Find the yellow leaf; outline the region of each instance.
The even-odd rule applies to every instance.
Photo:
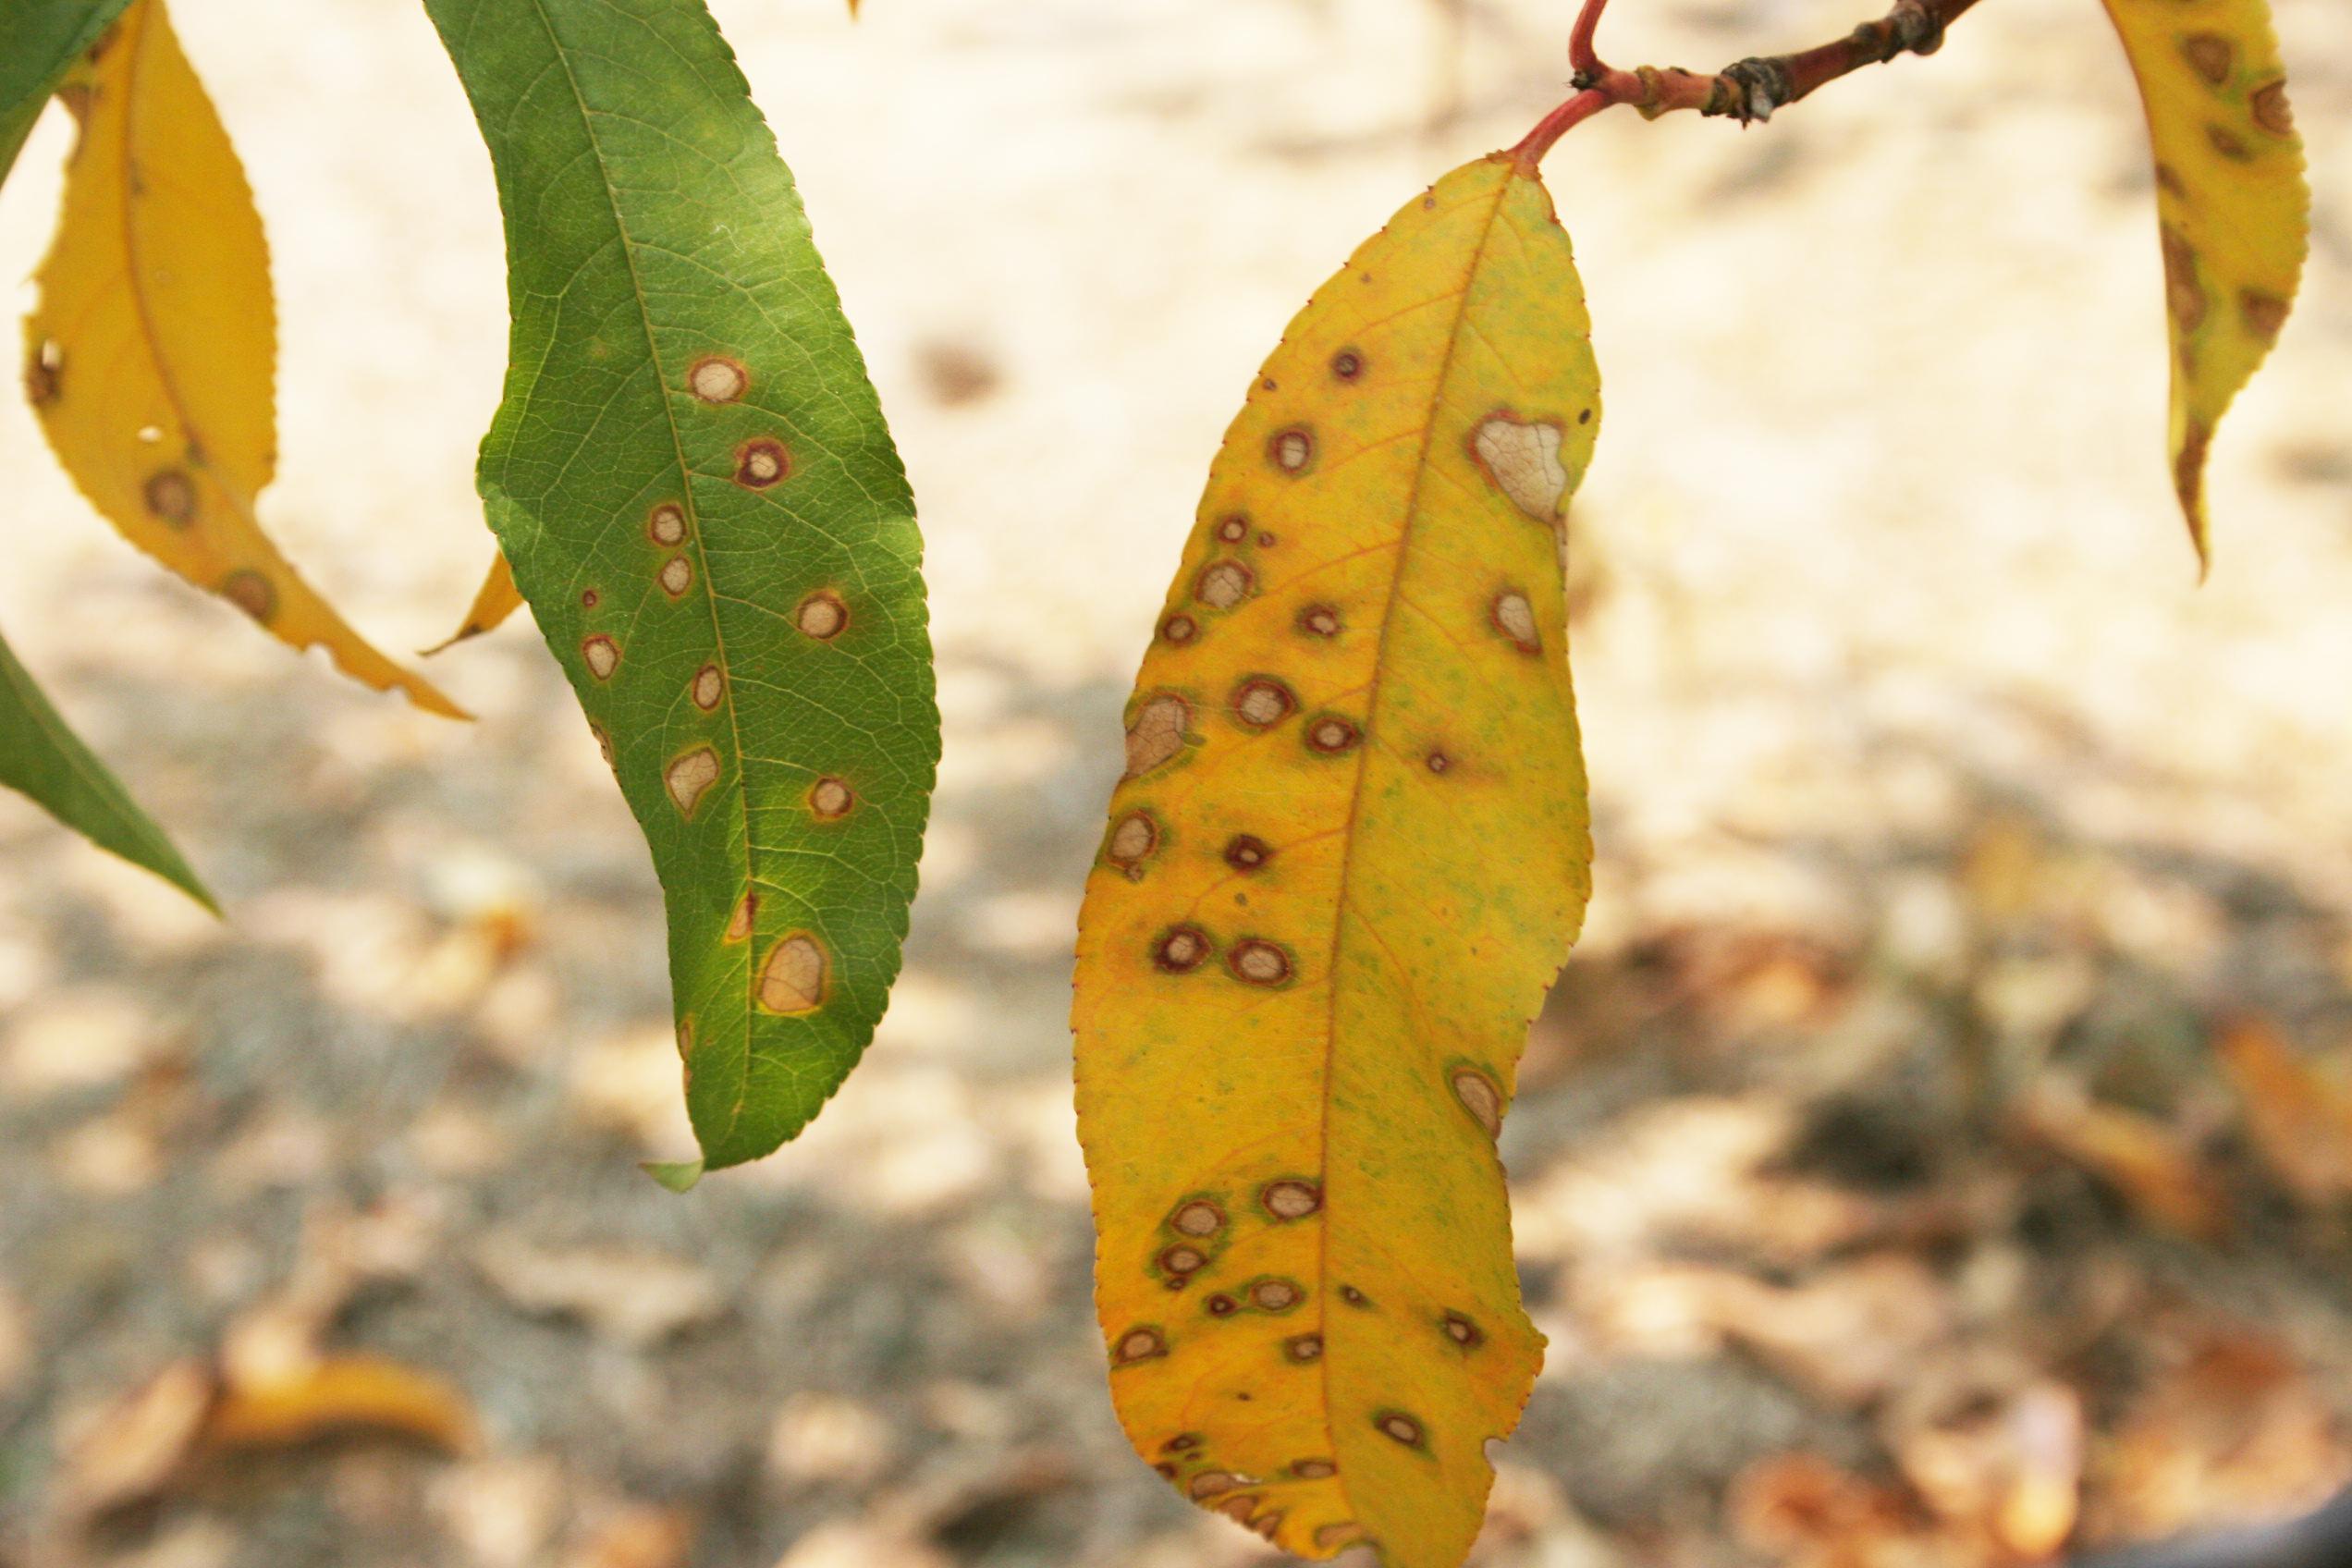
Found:
[[[1310,1557],[1370,1537],[1402,1568],[1458,1563],[1476,1533],[1491,1476],[1483,1444],[1514,1427],[1543,1345],[1520,1306],[1496,1135],[1528,1022],[1572,941],[1588,892],[1588,810],[1566,657],[1560,515],[1592,451],[1599,386],[1573,252],[1535,172],[1498,154],[1450,174],[1364,246],[1296,317],[1226,437],[1128,713],[1127,766],[1082,915],[1076,983],[1078,1104],[1099,1231],[1097,1300],[1119,1413],[1135,1447],[1185,1494]]]
[[[423,652],[428,656],[441,652],[460,642],[486,633],[500,625],[523,602],[503,552],[496,556],[461,625],[450,637]]]
[[[134,543],[191,582],[220,594],[296,649],[324,643],[344,671],[374,689],[402,688],[421,706],[453,717],[465,716],[431,685],[401,669],[361,639],[294,571],[258,527],[253,500],[273,477],[275,325],[263,236],[239,162],[157,0],[136,0],[84,67],[59,91],[80,122],[81,137],[69,162],[59,231],[40,271],[41,302],[29,320],[26,383],[54,450],[87,497]]]
[[[2173,361],[2170,431],[2174,483],[2202,566],[2208,560],[2208,521],[2203,485],[2208,449],[2219,419],[2270,350],[2294,300],[2308,245],[2309,199],[2267,0],[2104,0],[2142,91],[2153,152]]]

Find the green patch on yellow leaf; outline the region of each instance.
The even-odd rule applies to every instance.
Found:
[[[1575,934],[1588,892],[1589,818],[1565,644],[1561,514],[1593,450],[1599,388],[1573,251],[1535,175],[1498,155],[1452,173],[1364,246],[1296,317],[1227,435],[1128,712],[1126,766],[1082,914],[1075,1002],[1080,1117],[1098,1220],[1097,1302],[1120,1415],[1136,1449],[1185,1495],[1315,1558],[1367,1538],[1404,1568],[1450,1568],[1476,1537],[1491,1474],[1483,1445],[1516,1425],[1543,1342],[1520,1307],[1497,1135],[1527,1024]]]
[[[2292,305],[2308,247],[2309,197],[2267,0],[2104,0],[2143,93],[2152,145],[2173,361],[2169,430],[2174,485],[2202,565],[2208,559],[2209,530],[2204,479],[2209,447],[2223,411],[2267,355]]]
[[[192,583],[217,593],[296,649],[324,643],[344,672],[377,690],[402,689],[423,708],[464,717],[442,693],[374,650],[299,577],[258,526],[254,500],[273,477],[275,322],[264,238],[238,157],[156,0],[140,0],[126,10],[88,65],[58,89],[80,122],[81,139],[69,164],[58,233],[39,272],[40,305],[28,319],[25,385],[55,454],[87,496],[132,542]]]

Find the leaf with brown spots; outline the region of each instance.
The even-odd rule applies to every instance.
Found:
[[[508,381],[476,476],[504,560],[568,674],[647,840],[667,902],[674,1006],[690,1113],[703,1158],[652,1169],[669,1186],[764,1155],[801,1131],[853,1067],[878,1023],[899,965],[939,743],[913,500],[876,395],[776,143],[702,0],[426,0],[492,153],[506,223],[512,327]]]
[[[1476,1537],[1491,1476],[1483,1445],[1516,1425],[1543,1342],[1520,1307],[1497,1133],[1526,1028],[1579,926],[1588,885],[1588,811],[1566,655],[1561,516],[1593,448],[1599,390],[1572,250],[1534,173],[1501,156],[1461,168],[1409,204],[1312,299],[1264,367],[1220,452],[1130,708],[1125,766],[1083,912],[1075,992],[1080,1114],[1099,1233],[1096,1299],[1117,1404],[1132,1441],[1184,1494],[1315,1558],[1366,1537],[1404,1568],[1452,1568]]]
[[[2152,145],[2172,361],[2170,442],[2174,486],[2202,567],[2209,562],[2209,526],[2204,484],[2208,451],[2220,418],[2267,355],[2292,305],[2308,247],[2309,196],[2267,0],[2104,0],[2141,89]]]
[[[39,272],[40,302],[27,321],[25,384],[55,453],[86,496],[130,541],[192,583],[220,594],[297,650],[323,643],[345,673],[376,690],[402,689],[423,708],[464,717],[443,694],[369,645],[296,573],[259,526],[254,502],[273,478],[276,457],[274,397],[275,323],[265,239],[237,156],[158,0],[138,0],[58,92],[80,120],[80,140],[68,164],[59,230]]]
[[[459,629],[447,639],[423,652],[428,657],[458,643],[489,632],[503,623],[523,602],[503,552],[496,557],[495,560]]]

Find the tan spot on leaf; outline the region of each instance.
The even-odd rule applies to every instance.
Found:
[[[821,819],[837,820],[849,813],[854,804],[854,793],[845,782],[838,778],[826,777],[818,779],[809,791],[808,802],[811,811]]]
[[[745,443],[737,449],[734,477],[736,483],[748,488],[762,489],[772,486],[789,476],[790,470],[790,455],[781,443],[772,438],[761,437]]]
[[[1114,1361],[1122,1366],[1166,1355],[1167,1344],[1163,1335],[1157,1328],[1145,1326],[1130,1329],[1121,1337],[1114,1349]]]
[[[1263,865],[1271,856],[1272,851],[1261,839],[1243,833],[1230,839],[1222,852],[1222,857],[1228,865],[1237,871],[1253,871]]]
[[[163,470],[150,476],[143,485],[143,498],[148,510],[165,522],[183,528],[194,520],[198,508],[198,496],[191,479],[184,471],[176,468]]]
[[[1474,451],[1486,476],[1527,516],[1548,524],[1555,521],[1570,480],[1560,456],[1563,435],[1558,424],[1526,423],[1499,412],[1479,425],[1473,438]]]
[[[2176,197],[2186,200],[2189,195],[2187,186],[2174,168],[2167,163],[2160,162],[2155,165],[2154,174],[2156,182],[2161,189]]]
[[[1218,609],[1231,608],[1247,595],[1252,583],[1252,575],[1247,568],[1235,561],[1219,560],[1206,567],[1196,581],[1194,594],[1199,601]]]
[[[1314,460],[1316,447],[1313,433],[1305,426],[1293,426],[1276,433],[1268,441],[1268,451],[1269,459],[1277,468],[1286,473],[1296,475],[1307,470]]]
[[[2218,87],[2228,80],[2235,63],[2235,47],[2228,38],[2211,32],[2197,32],[2181,38],[2180,45],[2182,55],[2195,71],[2210,85]]]
[[[600,725],[591,722],[590,729],[602,755],[607,766],[617,771],[617,759],[614,745],[609,733]]]
[[[696,706],[705,711],[715,710],[724,694],[724,677],[717,664],[706,664],[698,670],[691,688],[691,696]]]
[[[1464,1066],[1454,1069],[1450,1081],[1454,1096],[1491,1138],[1499,1136],[1502,1104],[1501,1093],[1492,1080],[1476,1069]]]
[[[1122,818],[1112,830],[1108,848],[1108,857],[1117,864],[1129,864],[1141,861],[1152,852],[1158,842],[1158,828],[1147,812],[1137,811]]]
[[[1207,1256],[1197,1248],[1188,1245],[1180,1244],[1164,1249],[1157,1258],[1159,1268],[1166,1273],[1182,1278],[1195,1272],[1207,1264]]]
[[[1425,765],[1428,771],[1434,774],[1443,774],[1452,766],[1452,760],[1446,753],[1432,750],[1425,758]]]
[[[2251,116],[2263,130],[2281,138],[2292,137],[2295,129],[2292,111],[2286,96],[2285,80],[2274,80],[2255,91],[2250,99]]]
[[[809,595],[801,602],[795,612],[795,626],[805,635],[820,641],[827,641],[839,635],[848,623],[849,614],[841,599],[829,590],[821,590]]]
[[[688,376],[689,387],[694,397],[707,403],[729,403],[740,399],[748,388],[748,374],[741,363],[730,358],[715,355],[697,360],[691,368]]]
[[[1375,1427],[1386,1436],[1404,1446],[1417,1448],[1423,1445],[1426,1434],[1423,1425],[1415,1418],[1403,1413],[1391,1411],[1377,1415],[1374,1420]]]
[[[1160,766],[1182,752],[1191,711],[1188,704],[1180,697],[1164,693],[1148,700],[1137,712],[1126,732],[1124,778],[1135,778]]]
[[[1290,1467],[1292,1476],[1305,1480],[1316,1480],[1329,1478],[1337,1474],[1337,1466],[1330,1460],[1323,1458],[1310,1458],[1294,1461]]]
[[[1170,1225],[1180,1233],[1198,1238],[1212,1236],[1221,1230],[1225,1222],[1224,1213],[1217,1204],[1206,1199],[1194,1199],[1181,1205],[1170,1217]]]
[[[679,811],[691,819],[704,795],[720,776],[721,765],[714,748],[701,745],[675,758],[664,768],[665,786]]]
[[[230,572],[218,588],[221,594],[257,621],[267,622],[275,614],[277,605],[277,592],[276,586],[259,571],[250,569],[240,569]]]
[[[1231,701],[1231,710],[1243,723],[1254,729],[1264,729],[1279,722],[1295,709],[1296,702],[1288,688],[1279,681],[1268,678],[1260,677],[1245,680],[1235,689]]]
[[[766,1011],[785,1015],[803,1014],[817,1010],[825,999],[830,968],[825,952],[814,937],[805,933],[792,933],[779,939],[769,950],[761,971],[758,986],[758,1003]]]
[[[1295,1364],[1303,1365],[1314,1363],[1320,1359],[1323,1348],[1320,1334],[1306,1333],[1291,1337],[1284,1341],[1284,1354],[1287,1359]]]
[[[1220,521],[1215,532],[1218,538],[1227,543],[1239,543],[1248,535],[1249,522],[1245,517],[1237,514],[1229,516]]]
[[[1205,1500],[1227,1492],[1243,1484],[1242,1478],[1231,1473],[1220,1471],[1205,1471],[1194,1476],[1188,1487],[1189,1493],[1195,1500]]]
[[[601,594],[597,589],[590,588],[582,591],[581,597],[582,607],[594,609],[601,603]]]
[[[1287,954],[1276,944],[1256,939],[1244,939],[1232,947],[1228,956],[1229,966],[1235,976],[1246,983],[1258,986],[1278,986],[1289,979],[1292,972],[1291,962]]]
[[[1215,1504],[1216,1511],[1244,1525],[1250,1522],[1259,1501],[1255,1495],[1233,1495],[1225,1497]]]
[[[1153,958],[1157,967],[1167,973],[1187,973],[1198,967],[1210,953],[1212,945],[1205,933],[1192,925],[1181,925],[1164,934],[1153,946]]]
[[[1230,1317],[1239,1310],[1240,1303],[1231,1296],[1220,1293],[1211,1296],[1205,1304],[1206,1309],[1213,1316],[1220,1318]]]
[[[693,1014],[689,1013],[680,1016],[676,1023],[675,1037],[679,1054],[682,1060],[691,1056],[696,1031],[696,1020]]]
[[[1464,1349],[1474,1348],[1483,1342],[1485,1336],[1473,1321],[1460,1313],[1448,1312],[1441,1320],[1442,1329],[1449,1339]]]
[[[1180,613],[1170,616],[1161,625],[1160,633],[1163,640],[1173,645],[1182,646],[1194,641],[1197,633],[1197,625],[1191,617]]]
[[[1308,729],[1307,738],[1309,745],[1317,752],[1329,754],[1341,753],[1354,748],[1361,739],[1361,733],[1352,722],[1334,717],[1329,717],[1318,720]]]
[[[682,542],[686,533],[686,520],[681,507],[675,503],[664,502],[654,507],[648,515],[647,527],[648,535],[656,544],[665,546],[673,546]]]
[[[582,656],[593,675],[599,680],[608,680],[616,669],[620,659],[619,645],[608,635],[598,634],[584,639],[582,644]]]
[[[1365,368],[1363,356],[1358,350],[1349,348],[1341,350],[1333,356],[1330,365],[1333,375],[1340,381],[1353,383],[1360,377]]]
[[[23,383],[29,401],[37,409],[57,400],[62,392],[63,351],[55,340],[44,337],[30,349],[24,367]]]
[[[1312,605],[1302,609],[1297,616],[1296,624],[1300,630],[1311,635],[1326,639],[1335,637],[1342,629],[1342,622],[1337,611],[1330,606],[1323,605]]]
[[[1197,1432],[1183,1432],[1171,1437],[1163,1443],[1160,1451],[1164,1453],[1176,1453],[1201,1447],[1207,1439]]]
[[[753,933],[758,901],[756,894],[747,891],[737,904],[723,935],[723,939],[729,943],[741,942],[748,938]]]
[[[1280,1279],[1268,1279],[1254,1282],[1249,1288],[1249,1295],[1253,1305],[1262,1310],[1271,1312],[1285,1312],[1295,1306],[1303,1298],[1303,1293],[1294,1282]]]
[[[1490,621],[1523,653],[1534,655],[1541,650],[1540,635],[1531,604],[1525,594],[1514,589],[1500,593],[1490,606]]]
[[[692,583],[692,566],[683,555],[673,557],[664,563],[658,574],[658,582],[664,592],[673,599],[682,596]]]
[[[1320,1188],[1317,1183],[1295,1178],[1286,1178],[1268,1182],[1260,1190],[1259,1200],[1262,1207],[1275,1219],[1286,1222],[1305,1218],[1317,1211],[1321,1203]]]

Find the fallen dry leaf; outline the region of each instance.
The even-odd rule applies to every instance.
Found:
[[[2268,1020],[2248,1017],[2223,1029],[2217,1042],[2220,1059],[2243,1104],[2248,1132],[2265,1159],[2297,1195],[2314,1205],[2337,1203],[2352,1194],[2352,1086],[2322,1072],[2292,1047]]]
[[[2155,1118],[2090,1099],[2076,1088],[2054,1081],[2036,1090],[2021,1106],[2020,1120],[2023,1133],[2118,1192],[2136,1210],[2155,1222],[2199,1240],[2216,1240],[2227,1226],[2227,1212],[2223,1194],[2185,1139]]]

